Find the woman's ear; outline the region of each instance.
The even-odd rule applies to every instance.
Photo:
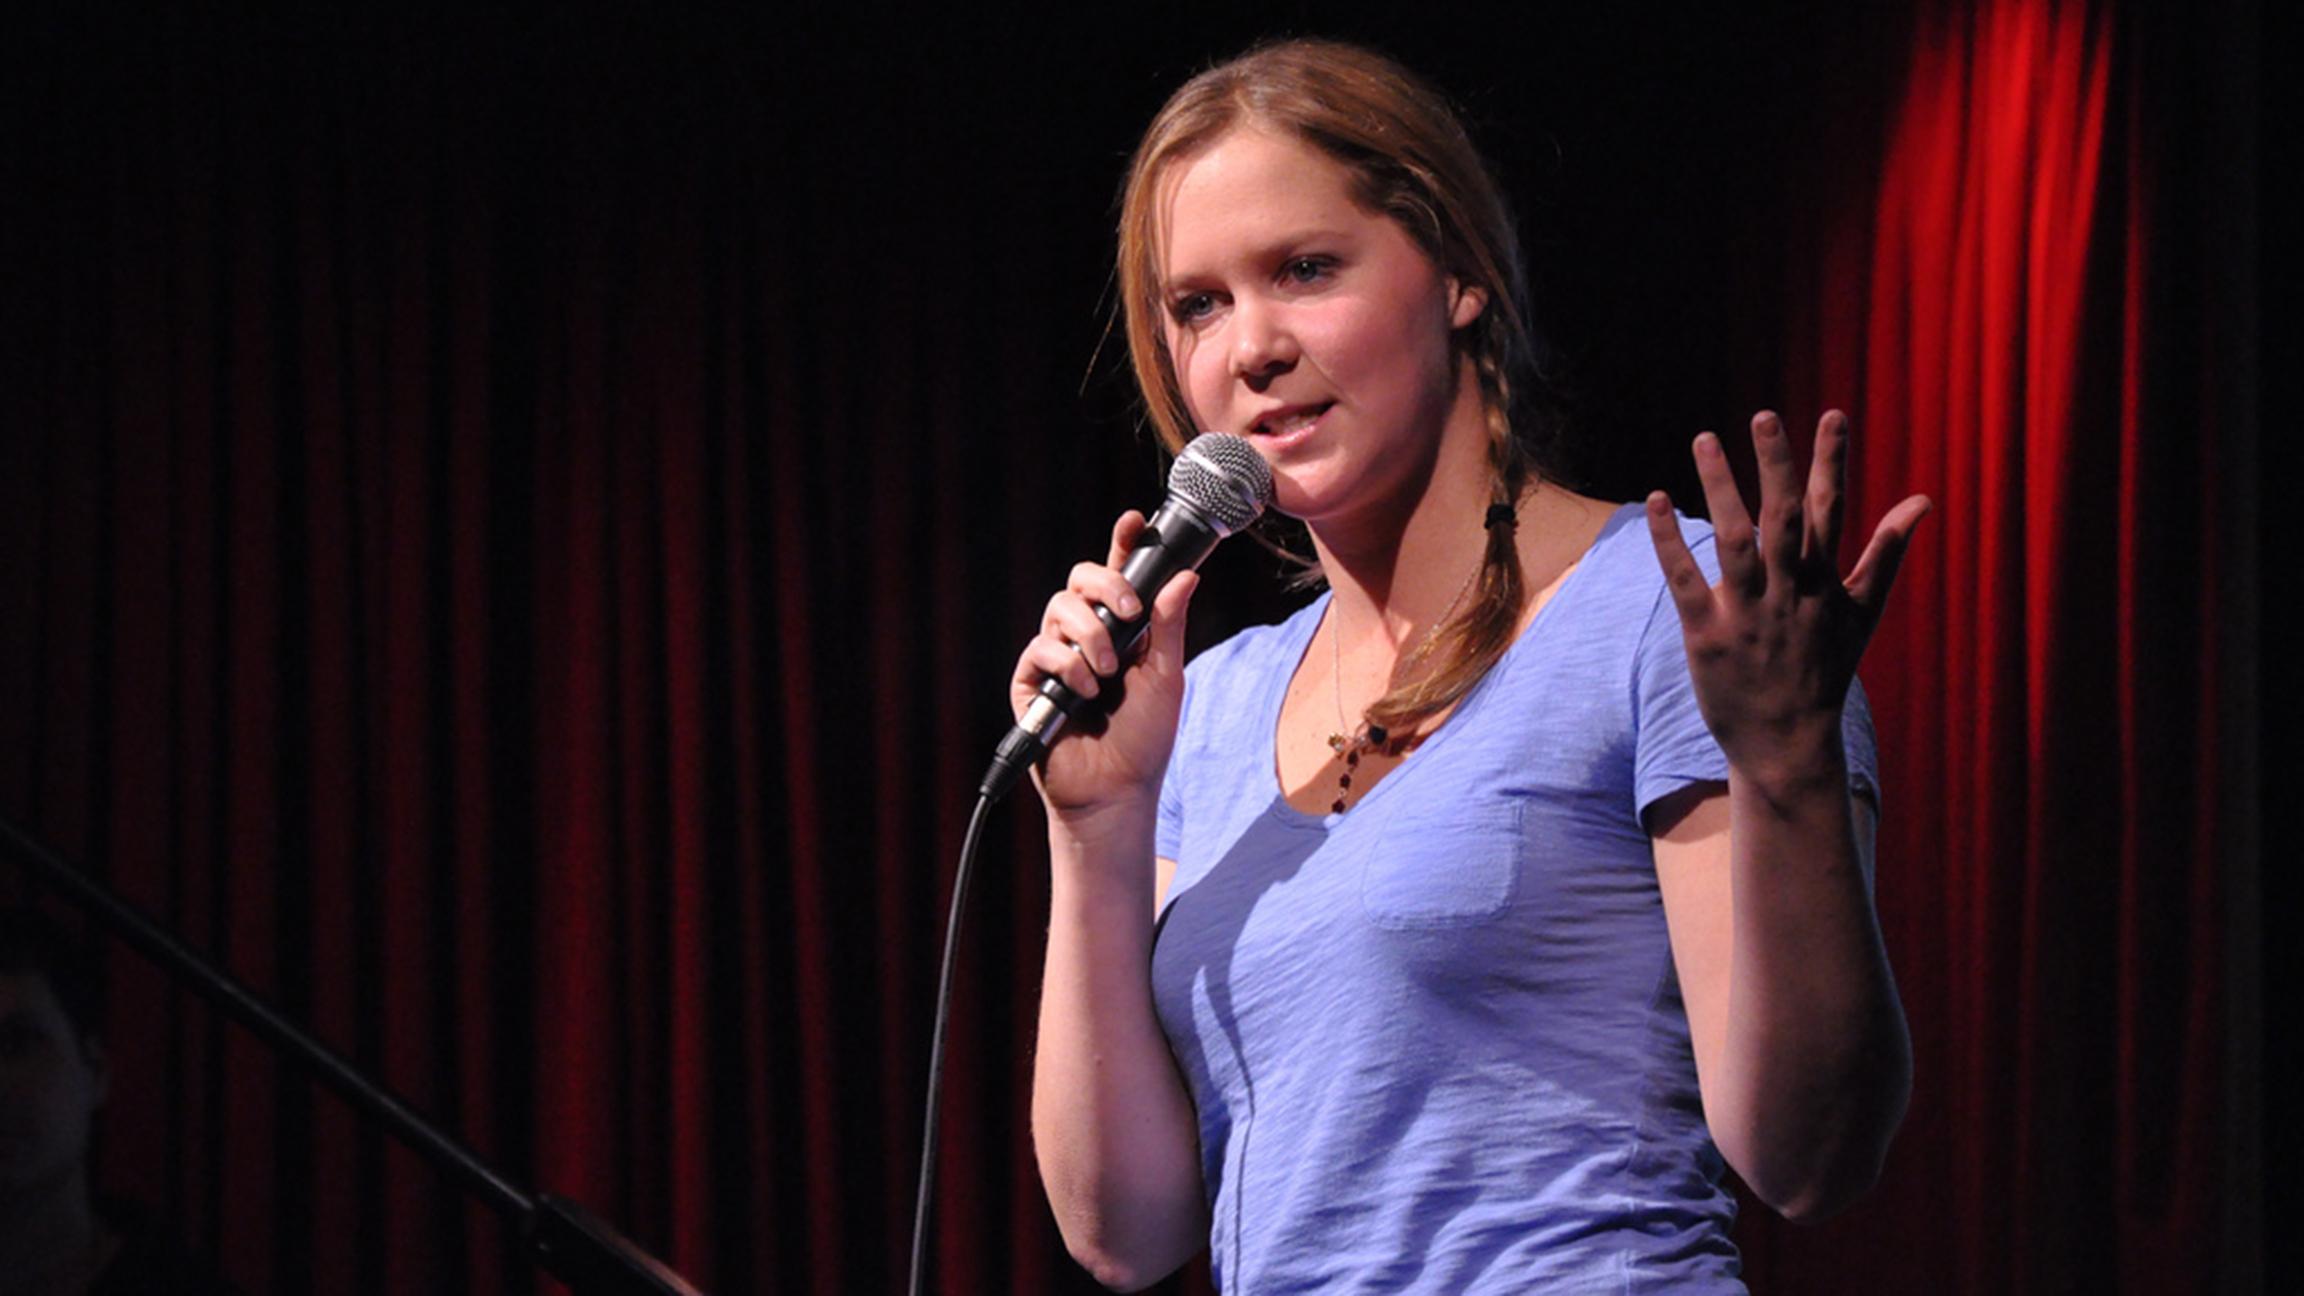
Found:
[[[1451,277],[1449,281],[1451,329],[1462,329],[1477,320],[1484,311],[1488,298],[1486,289],[1477,285],[1466,286],[1459,280]]]

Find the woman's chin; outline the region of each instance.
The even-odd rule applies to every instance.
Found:
[[[1286,473],[1276,472],[1274,476],[1274,496],[1271,507],[1273,511],[1299,522],[1308,522],[1322,511],[1322,499],[1320,493]]]

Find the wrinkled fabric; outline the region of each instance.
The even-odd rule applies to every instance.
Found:
[[[1283,694],[1329,602],[1325,596],[1283,624],[1244,631],[1191,664],[1180,732],[1163,789],[1157,850],[1179,866],[1160,915],[1152,974],[1159,1017],[1198,1111],[1214,1273],[1222,1289],[1246,1293],[1741,1292],[1732,1197],[1705,1123],[1643,812],[1661,797],[1694,783],[1726,780],[1726,760],[1697,713],[1680,631],[1637,504],[1619,509],[1529,628],[1436,733],[1343,815],[1309,816],[1287,805],[1276,780],[1273,740]],[[1869,797],[1877,783],[1869,720],[1858,691],[1844,721],[1852,780]],[[1700,565],[1717,580],[1709,527],[1682,521]]]

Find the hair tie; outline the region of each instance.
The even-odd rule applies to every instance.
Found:
[[[1503,503],[1489,505],[1483,528],[1491,530],[1499,526],[1516,529],[1516,514],[1512,505]]]

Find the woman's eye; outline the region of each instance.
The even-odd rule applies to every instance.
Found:
[[[1288,262],[1284,271],[1287,278],[1299,284],[1313,283],[1326,276],[1330,268],[1330,263],[1327,259],[1318,257],[1299,257]]]
[[[1176,299],[1172,305],[1172,313],[1179,322],[1189,323],[1204,317],[1213,309],[1213,301],[1209,293],[1195,293]]]

